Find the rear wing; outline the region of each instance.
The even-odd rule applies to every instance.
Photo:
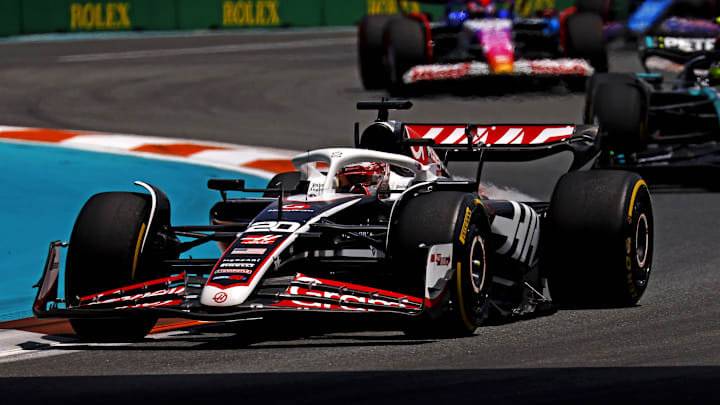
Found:
[[[450,123],[402,123],[388,119],[388,109],[403,110],[411,108],[412,103],[398,100],[384,100],[379,102],[367,103],[358,103],[358,109],[378,109],[378,118],[360,134],[356,123],[355,147],[404,154],[423,164],[439,164],[444,169],[448,161],[522,161],[535,160],[567,150],[574,155],[570,171],[579,169],[596,157],[600,151],[597,127],[589,125],[555,124],[484,124]]]
[[[597,127],[584,125],[578,126],[565,124],[553,125],[504,124],[490,125],[404,124],[403,128],[406,138],[405,144],[409,146],[410,155],[421,163],[426,164],[441,161],[445,168],[450,161],[474,161],[479,163],[478,180],[483,162],[506,162],[535,160],[565,151],[572,153],[573,159],[569,171],[578,170],[597,156],[600,151],[600,146],[597,140]]]
[[[405,124],[404,128],[408,139],[432,139],[435,145],[439,147],[464,145],[474,147],[484,146],[517,145],[529,145],[542,144],[565,140],[574,135],[575,125],[516,125],[508,124],[504,125],[440,124]]]

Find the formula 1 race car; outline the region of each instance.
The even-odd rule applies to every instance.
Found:
[[[717,36],[720,35],[720,25],[713,23],[709,23],[715,26],[717,34],[710,36],[698,36],[692,37],[687,34],[675,35],[663,35],[647,36],[644,40],[639,43],[639,56],[644,67],[647,72],[667,72],[680,73],[684,68],[684,64],[695,57],[709,51],[714,50],[717,40]]]
[[[720,25],[715,17],[719,11],[715,6],[715,2],[696,0],[649,0],[641,4],[628,21],[628,30],[637,37],[640,57],[646,71],[659,71],[680,72],[686,62],[701,53],[714,50],[717,37],[720,33]]]
[[[676,35],[685,33],[690,36],[707,35],[713,36],[717,34],[717,28],[711,24],[711,18],[717,15],[718,9],[715,1],[707,0],[646,0],[639,3],[629,17],[627,23],[627,29],[630,35],[637,38],[641,38],[648,35]]]
[[[487,77],[563,78],[573,88],[580,86],[584,89],[585,79],[596,71],[607,71],[607,58],[602,19],[597,13],[585,10],[583,6],[596,0],[581,0],[577,6],[560,13],[553,10],[544,10],[532,18],[515,16],[513,1],[441,1],[447,4],[443,20],[431,22],[427,15],[415,12],[398,16],[388,15],[367,15],[360,21],[358,32],[358,49],[360,73],[365,89],[389,88],[391,92],[405,90],[408,85]]]
[[[664,85],[662,74],[625,74],[615,73],[598,75],[591,79],[587,94],[585,110],[585,121],[599,125],[604,149],[597,166],[609,168],[619,168],[636,171],[649,181],[669,184],[708,185],[707,169],[720,166],[720,118],[717,87],[720,83],[720,52],[710,52],[696,57],[685,64],[683,70],[671,85]],[[702,170],[705,175],[697,176],[690,175],[697,169]]]
[[[410,109],[410,101],[359,102],[360,109],[378,109],[379,118],[361,133],[356,129],[356,148],[321,149],[299,154],[291,161],[299,171],[277,174],[264,189],[246,189],[242,180],[210,179],[207,186],[220,192],[222,199],[210,209],[211,225],[177,226],[170,223],[170,202],[158,187],[136,181],[147,193],[110,192],[93,195],[78,214],[69,243],[53,241],[33,308],[36,317],[66,317],[80,337],[102,340],[139,339],[149,332],[159,316],[221,321],[282,315],[297,319],[310,314],[388,322],[387,327],[418,336],[470,336],[489,315],[501,319],[553,310],[557,305],[598,307],[635,305],[647,287],[653,252],[653,214],[649,190],[637,174],[621,171],[577,171],[597,155],[596,128],[590,126],[405,124],[388,119],[388,109]],[[549,202],[494,200],[478,192],[483,162],[529,160],[564,152],[573,156],[570,171],[559,180]],[[183,251],[216,240],[224,253],[212,259],[178,258]],[[475,166],[475,179],[452,178],[448,173],[455,161]],[[258,192],[262,197],[229,198],[227,192]],[[64,279],[65,298],[58,298],[58,283]],[[61,248],[67,247],[67,262],[62,271]]]

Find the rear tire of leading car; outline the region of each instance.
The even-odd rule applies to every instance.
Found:
[[[553,301],[563,307],[621,307],[635,305],[643,295],[649,279],[652,260],[654,227],[652,203],[647,185],[638,174],[622,171],[600,170],[567,173],[561,178],[554,190],[548,214],[548,235],[543,252],[542,263],[543,271],[548,275],[550,291]]]
[[[385,32],[387,67],[389,75],[390,89],[391,93],[396,94],[400,94],[406,89],[406,85],[403,79],[403,75],[414,66],[425,64],[428,62],[428,57],[427,42],[425,28],[422,22],[411,18],[395,18],[387,24]]]
[[[603,31],[603,25],[602,18],[597,14],[586,12],[579,12],[569,16],[566,21],[566,53],[568,57],[584,59],[588,61],[593,67],[596,72],[608,72],[608,58],[605,38]]]
[[[68,249],[66,271],[66,298],[70,305],[78,305],[80,297],[86,296],[148,280],[158,277],[159,264],[151,256],[141,254],[141,246],[146,235],[150,210],[150,195],[126,192],[110,192],[95,195],[89,199],[80,212],[73,228]],[[106,341],[129,341],[141,339],[150,332],[156,321],[157,317],[140,315],[126,318],[84,318],[70,319],[70,323],[77,334],[84,339]]]
[[[401,284],[416,286],[410,293],[424,298],[425,272],[428,260],[426,248],[432,245],[452,243],[451,277],[442,292],[429,307],[426,301],[426,313],[403,330],[411,337],[459,337],[472,335],[487,316],[490,303],[490,290],[491,280],[490,271],[486,264],[485,236],[487,231],[487,214],[476,196],[464,192],[437,191],[412,198],[402,205],[400,212],[391,219],[389,247],[394,268],[400,271]]]
[[[598,125],[603,136],[602,143],[603,150],[611,150],[615,153],[626,153],[633,152],[642,147],[647,136],[648,112],[648,97],[644,87],[628,75],[610,74],[600,76],[595,80],[590,107],[586,106],[586,113],[594,124]]]
[[[362,18],[358,27],[358,61],[360,69],[360,74],[363,85],[365,89],[370,90],[382,89],[387,86],[388,78],[384,62],[384,53],[385,51],[383,37],[385,28],[388,23],[398,16],[390,15],[367,15]]]
[[[610,0],[577,0],[575,3],[578,13],[586,12],[596,14],[600,16],[604,19],[606,19],[608,15],[611,8],[611,4]]]

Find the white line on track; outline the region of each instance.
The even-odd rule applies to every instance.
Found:
[[[65,63],[138,59],[190,55],[200,55],[234,53],[243,52],[285,49],[308,48],[339,45],[350,45],[356,43],[356,38],[346,38],[317,39],[267,43],[253,43],[229,45],[222,45],[202,47],[159,49],[119,52],[87,54],[69,55],[59,57],[57,61]]]

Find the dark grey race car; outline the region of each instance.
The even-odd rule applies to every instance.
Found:
[[[662,184],[699,186],[717,188],[716,172],[720,167],[720,105],[718,89],[720,85],[720,52],[704,52],[687,62],[674,80],[666,83],[662,75],[642,73],[634,74],[616,73],[596,75],[589,82],[585,110],[585,122],[599,125],[603,146],[603,152],[596,166],[636,171],[651,183]]]
[[[253,317],[301,319],[306,315],[337,316],[361,324],[365,320],[420,336],[470,336],[488,317],[501,319],[553,310],[558,306],[587,307],[627,306],[636,304],[648,285],[653,249],[653,213],[649,190],[639,175],[622,171],[579,171],[599,153],[595,127],[566,125],[495,125],[411,124],[388,120],[388,109],[409,108],[410,102],[359,103],[359,108],[379,110],[378,120],[356,135],[356,148],[323,149],[300,154],[292,160],[299,171],[279,174],[262,190],[247,189],[241,180],[210,180],[208,186],[221,192],[222,199],[211,209],[211,225],[179,226],[170,223],[170,201],[158,187],[137,181],[146,193],[111,192],[93,195],[78,215],[69,243],[53,242],[32,311],[39,317],[65,317],[82,338],[104,340],[129,340],[145,337],[159,317],[181,317],[222,322]],[[565,151],[574,156],[569,172],[559,179],[549,202],[500,201],[478,193],[483,162],[531,160]],[[209,259],[180,258],[180,254],[199,244],[215,241],[225,252]],[[475,179],[452,178],[449,172],[457,161],[476,164]],[[263,192],[262,197],[228,198],[227,192]],[[60,249],[67,247],[67,264],[60,265]],[[64,299],[57,296],[60,277],[65,285]]]

